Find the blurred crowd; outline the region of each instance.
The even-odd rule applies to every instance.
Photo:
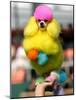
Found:
[[[35,86],[35,80],[32,78],[36,77],[32,74],[35,74],[32,72],[32,68],[29,60],[26,56],[24,49],[20,46],[17,48],[13,45],[11,45],[11,83],[12,87],[11,91],[12,93],[11,92],[12,97],[16,97],[19,96],[20,93],[24,91],[33,90],[34,90]]]

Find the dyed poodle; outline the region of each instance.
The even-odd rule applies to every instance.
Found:
[[[61,44],[59,39],[59,35],[61,30],[60,26],[56,19],[54,17],[53,12],[51,8],[43,4],[44,5],[39,5],[35,10],[34,14],[29,20],[25,28],[24,29],[24,35],[23,46],[27,54],[27,55],[31,61],[32,65],[32,66],[35,70],[36,72],[42,76],[46,75],[45,74],[55,70],[55,71],[59,69],[60,69],[61,65],[63,61],[63,52]]]

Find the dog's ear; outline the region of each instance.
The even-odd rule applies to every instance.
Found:
[[[24,36],[32,36],[37,33],[38,29],[38,27],[34,16],[32,16],[28,22],[25,28],[24,29]]]
[[[48,24],[47,29],[47,31],[50,36],[54,38],[58,38],[61,30],[60,25],[57,21],[58,20],[54,19]]]

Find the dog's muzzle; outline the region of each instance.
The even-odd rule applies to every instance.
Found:
[[[39,24],[40,28],[45,28],[46,24],[44,21],[40,21]]]

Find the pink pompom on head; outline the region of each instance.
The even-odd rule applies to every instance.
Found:
[[[37,20],[46,20],[51,21],[53,18],[53,12],[51,8],[45,5],[40,5],[35,9],[34,16]]]

